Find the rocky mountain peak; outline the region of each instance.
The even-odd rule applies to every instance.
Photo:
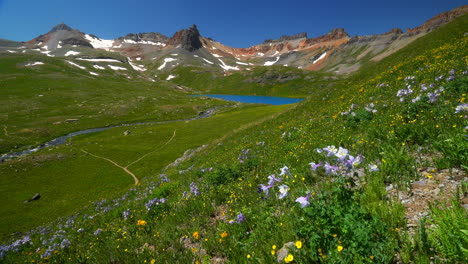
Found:
[[[268,39],[263,42],[265,43],[273,43],[287,41],[291,41],[293,40],[307,38],[307,33],[305,32],[301,33],[300,33],[293,35],[283,35],[278,39],[276,40],[272,39]]]
[[[343,29],[345,28],[337,28],[332,30],[328,33],[325,35],[332,39],[337,39],[345,37],[349,37],[349,34]]]
[[[192,25],[190,28],[186,29],[180,30],[174,34],[174,36],[169,39],[167,43],[169,45],[176,46],[180,45],[182,48],[192,52],[199,49],[203,47],[202,43],[200,40],[201,35],[200,34],[198,30],[196,25]]]
[[[50,32],[48,33],[55,32],[61,30],[69,31],[73,31],[73,29],[67,25],[62,22],[62,23],[59,24],[52,28]]]
[[[389,31],[383,34],[383,35],[392,34],[403,34],[403,33],[402,29],[398,28],[394,28]]]

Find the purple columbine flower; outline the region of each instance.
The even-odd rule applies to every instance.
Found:
[[[346,167],[350,170],[353,168],[354,168],[362,162],[362,155],[361,156],[360,154],[356,157],[349,155],[348,161],[347,159],[345,162]]]
[[[289,168],[286,166],[285,166],[279,170],[281,170],[281,172],[279,176],[288,175],[290,175]]]
[[[241,213],[240,212],[237,216],[237,220],[236,221],[237,223],[241,223],[245,221],[246,220],[245,216]]]
[[[330,165],[327,161],[324,166],[325,172],[325,174],[330,175],[328,174],[336,175],[339,168],[335,165]]]
[[[288,186],[283,184],[284,185],[278,186],[280,195],[279,194],[278,199],[282,199],[288,195],[289,188]]]
[[[268,175],[269,182],[268,180],[268,185],[272,187],[273,187],[276,182],[278,182],[278,183],[282,181],[282,179],[281,178],[277,178],[274,174],[269,176]]]
[[[103,230],[99,228],[94,232],[95,237],[96,236],[98,236]]]
[[[378,165],[373,164],[369,164],[368,167],[369,167],[369,171],[371,172],[375,172],[379,171],[379,170],[377,166]]]
[[[308,201],[311,195],[311,193],[309,192],[304,196],[300,197],[295,200],[297,202],[300,204],[301,208],[304,208],[310,205],[310,202]]]
[[[319,148],[317,148],[316,151],[318,153],[323,153],[323,150]]]
[[[441,96],[440,95],[436,93],[428,93],[429,98],[429,102],[432,103],[436,102],[437,101],[437,97]]]
[[[198,196],[200,193],[198,187],[197,187],[195,182],[192,182],[190,185],[190,190],[193,195]]]
[[[71,245],[71,242],[67,239],[66,238],[61,242],[60,246],[62,249],[67,248]]]
[[[311,170],[316,171],[318,167],[322,166],[322,163],[315,164],[317,163],[313,162],[309,163],[310,167],[311,165]]]
[[[130,209],[126,209],[123,213],[124,220],[127,220],[129,217],[131,212]]]
[[[322,149],[327,152],[327,156],[334,156],[338,151],[338,150],[333,144],[332,146],[328,146],[325,148]]]
[[[338,161],[342,162],[348,155],[348,150],[344,148],[341,147],[340,146],[338,150],[335,154],[335,155],[338,159]]]
[[[465,103],[463,104],[458,105],[455,109],[456,110],[455,113],[466,112],[468,112],[468,104]]]
[[[268,185],[260,184],[260,187],[259,188],[260,192],[264,192],[267,197],[269,193],[269,189],[273,187],[273,185]]]

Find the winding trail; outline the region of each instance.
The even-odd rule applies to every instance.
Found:
[[[98,158],[103,159],[122,169],[123,170],[128,174],[134,179],[135,185],[138,185],[139,183],[139,179],[130,171],[125,167],[124,167],[109,159],[104,157],[98,156],[94,154],[88,152],[82,149],[79,149],[83,152],[94,157]]]
[[[172,137],[163,145],[160,147],[150,152],[145,154],[139,158],[132,162],[126,166],[125,167],[108,158],[102,157],[91,153],[83,149],[79,149],[83,152],[94,157],[105,160],[118,167],[131,176],[134,180],[134,184],[137,185],[139,184],[139,180],[134,173],[133,173],[127,168],[130,166],[140,161],[149,155],[159,150],[160,150],[167,145],[173,140],[176,135],[176,130],[174,130]]]

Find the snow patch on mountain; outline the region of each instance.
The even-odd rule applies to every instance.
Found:
[[[165,44],[160,42],[145,41],[145,40],[138,41],[138,42],[131,39],[124,39],[123,42],[127,44],[142,44],[158,46],[165,46]]]
[[[97,65],[93,65],[94,68],[101,70],[105,70],[105,68],[101,66]]]
[[[64,56],[68,56],[81,54],[79,53],[81,52],[74,51],[67,51]]]
[[[169,75],[166,79],[166,80],[170,80],[175,78],[177,76],[173,75]]]
[[[89,41],[91,45],[95,48],[109,50],[113,45],[114,40],[106,40],[94,37],[87,34],[85,34],[85,38]]]
[[[141,72],[148,70],[146,69],[141,65],[139,65],[133,64],[133,63],[129,61],[129,63],[134,70],[139,71],[143,71]]]
[[[87,69],[83,66],[82,66],[70,61],[65,61],[68,63],[72,65],[81,69]]]
[[[202,58],[204,61],[210,64],[214,64],[214,63],[204,58]]]
[[[113,59],[90,59],[82,58],[78,58],[76,59],[85,61],[98,62],[116,62],[121,63],[121,61]]]
[[[221,65],[218,65],[225,70],[241,70],[237,67],[235,67],[227,65],[220,59],[218,59],[221,63]]]
[[[241,61],[236,61],[236,64],[243,65],[250,65],[248,63],[240,62]]]
[[[275,61],[266,61],[264,64],[264,66],[270,66],[274,64],[279,61],[280,57],[278,56]]]
[[[29,63],[24,66],[28,67],[40,65],[43,65],[45,63],[41,62],[32,62],[34,63]]]
[[[158,70],[162,70],[166,65],[168,62],[176,61],[178,59],[170,58],[166,58],[165,57],[164,62],[160,67],[159,65]]]
[[[92,75],[99,76],[99,74],[94,72],[88,72]]]
[[[324,59],[327,53],[326,51],[325,53],[323,53],[320,57],[315,60],[314,60],[312,64],[314,64],[319,61],[323,59],[323,57]]]
[[[115,71],[120,70],[127,70],[127,69],[122,67],[111,65],[109,65],[107,66],[113,70],[117,70]]]

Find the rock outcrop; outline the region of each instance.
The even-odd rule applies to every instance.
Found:
[[[180,47],[188,51],[192,52],[199,49],[203,47],[200,37],[201,37],[196,25],[194,25],[188,29],[179,30],[179,31],[175,33],[173,37],[170,38],[167,43],[168,47],[170,45],[176,47]]]

